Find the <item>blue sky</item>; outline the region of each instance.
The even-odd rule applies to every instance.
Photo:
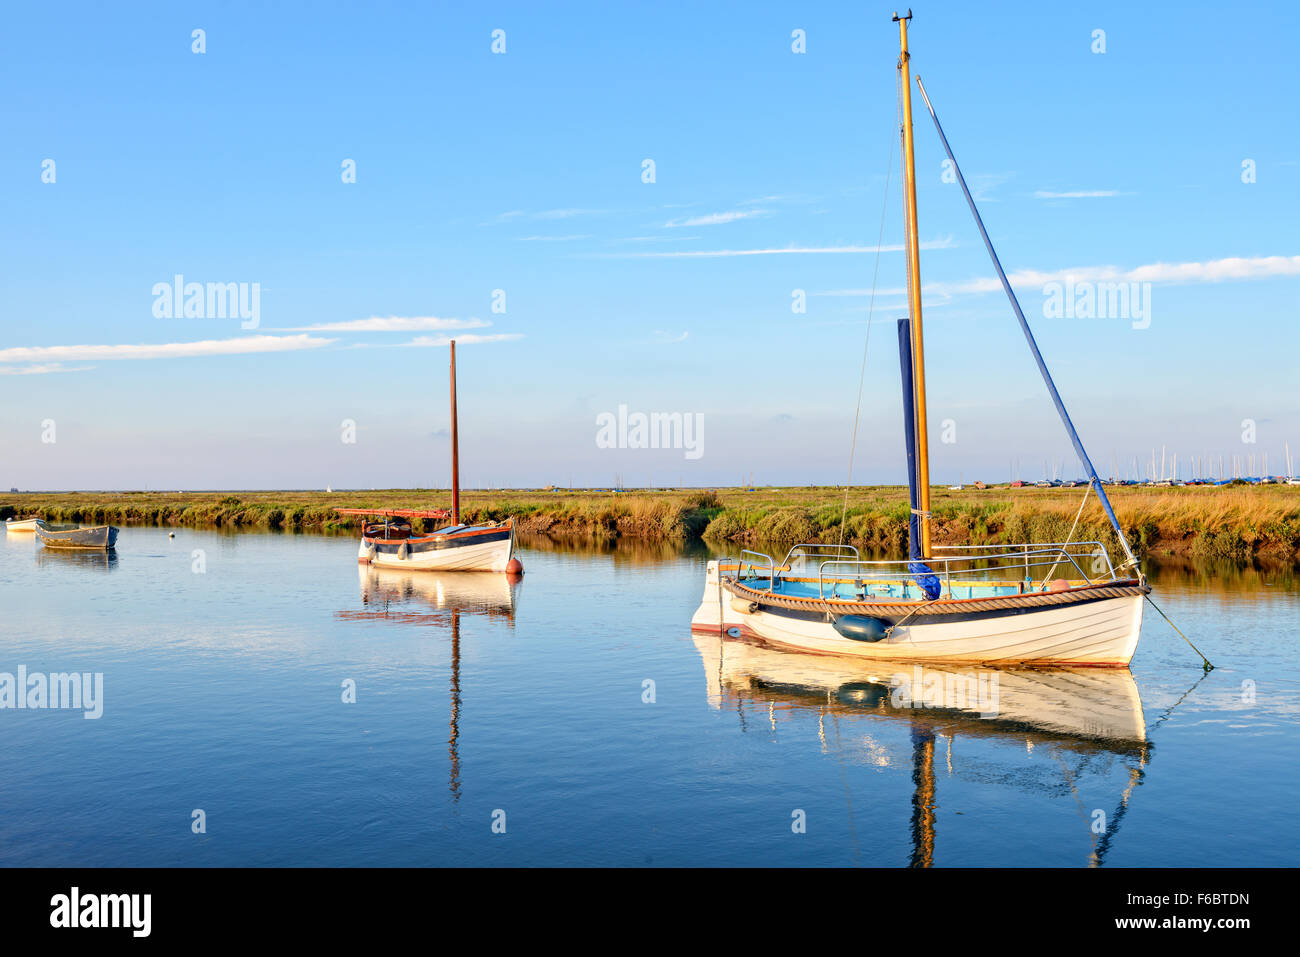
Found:
[[[607,485],[843,482],[883,205],[887,205],[854,481],[904,480],[894,319],[905,311],[895,111],[896,30],[889,5],[851,4],[272,5],[239,3],[11,9],[0,32],[0,255],[0,486],[27,488],[210,488],[446,486],[447,335],[459,339],[463,480],[467,486]],[[1300,15],[1292,4],[1152,6],[928,3],[914,7],[912,54],[1085,442],[1103,473],[1166,447],[1186,476],[1194,455],[1255,456],[1280,473],[1285,442],[1300,450],[1296,320],[1300,299],[1300,75],[1294,66]],[[942,148],[917,98],[916,139],[934,480],[1040,478],[1045,469],[1078,470],[957,187],[942,180]],[[1045,285],[1068,274],[1079,280],[1151,281],[1149,321],[1044,317]],[[703,451],[597,448],[596,416],[619,409],[704,415]],[[259,284],[260,320],[156,317],[154,284],[190,281]],[[806,53],[791,52],[793,30],[805,31]],[[805,290],[807,312],[792,312],[793,290]],[[341,441],[343,420],[356,422],[356,443]],[[505,54],[492,53],[493,30],[505,30]],[[192,30],[204,29],[205,53],[193,53]],[[342,182],[343,161],[355,161],[356,183]],[[1244,419],[1255,422],[1255,444],[1242,442]],[[945,418],[957,441],[939,440]]]

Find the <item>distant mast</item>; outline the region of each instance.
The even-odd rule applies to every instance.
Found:
[[[912,15],[910,8],[906,18],[894,13],[893,20],[899,23],[901,51],[898,66],[902,99],[903,184],[908,267],[912,366],[915,449],[921,558],[929,558],[931,549],[930,496],[926,394],[924,363],[919,247],[912,112],[910,85],[910,57],[908,49],[907,24]]]
[[[457,395],[455,341],[450,340],[450,409],[452,492],[452,498],[451,521],[453,526],[460,526],[459,495],[458,430],[457,415]]]

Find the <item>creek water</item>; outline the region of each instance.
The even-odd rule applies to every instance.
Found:
[[[1300,818],[1293,809],[1300,713],[1300,578],[1291,569],[1150,567],[1159,603],[1218,667],[1205,676],[1193,651],[1149,608],[1131,672],[1084,684],[1050,675],[1003,676],[1006,713],[990,718],[941,700],[903,708],[890,700],[889,677],[860,664],[830,662],[692,634],[688,622],[701,597],[706,551],[698,547],[522,547],[526,577],[382,573],[357,565],[352,537],[124,528],[115,554],[59,554],[12,533],[0,543],[0,865],[755,865],[1293,866],[1300,861]],[[3,700],[5,674],[16,692],[19,670],[49,684],[46,699]],[[55,685],[69,704],[69,674],[87,675],[79,707],[52,708]]]

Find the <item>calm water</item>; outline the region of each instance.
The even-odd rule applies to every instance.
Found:
[[[910,865],[1294,865],[1300,862],[1300,817],[1294,810],[1300,718],[1300,583],[1292,573],[1166,571],[1155,577],[1158,601],[1219,667],[1204,680],[1194,654],[1149,609],[1129,691],[1124,679],[1084,693],[1061,682],[1014,688],[1016,720],[988,720],[948,710],[889,708],[866,669],[691,636],[688,622],[701,596],[703,555],[666,550],[524,550],[527,577],[513,589],[499,576],[383,577],[357,567],[352,538],[126,529],[113,562],[45,553],[28,538],[0,538],[0,673],[103,672],[103,715],[96,721],[70,710],[0,710],[0,863],[8,865]],[[194,809],[206,814],[206,834],[191,832]],[[1126,719],[1142,730],[1137,736],[1111,733]],[[492,832],[496,811],[505,811],[505,834]],[[342,702],[348,681],[355,682],[356,703]],[[1090,829],[1101,813],[1107,834]],[[802,810],[806,833],[792,832]]]

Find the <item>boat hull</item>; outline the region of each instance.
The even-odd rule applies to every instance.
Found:
[[[105,550],[114,548],[119,529],[111,525],[66,529],[58,529],[39,521],[34,533],[43,546],[49,548]]]
[[[733,631],[782,649],[875,660],[1024,665],[1126,667],[1133,657],[1140,633],[1145,586],[1085,589],[1064,593],[986,600],[913,603],[913,613],[897,614],[900,606],[838,601],[766,602],[760,592],[719,581],[715,562],[711,562],[704,597],[692,621],[692,630],[717,633]],[[891,631],[878,641],[856,640],[837,631],[835,620],[846,615],[873,616],[877,608]]]
[[[470,571],[505,572],[513,555],[514,539],[512,521],[500,525],[488,526],[474,526],[454,531],[398,540],[363,537],[358,553],[358,562],[376,567],[407,570]]]
[[[5,522],[6,531],[10,533],[35,533],[39,519],[32,519],[20,520],[10,519]]]

